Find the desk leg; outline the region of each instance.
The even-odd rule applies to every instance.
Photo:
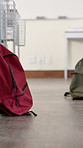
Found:
[[[67,59],[68,61],[68,52],[67,54],[68,50],[68,41],[66,37],[65,42],[65,66],[64,75],[64,79],[68,80],[67,79],[67,65],[68,67],[67,63],[68,65]]]
[[[64,79],[67,80],[67,70],[65,68],[64,73]]]

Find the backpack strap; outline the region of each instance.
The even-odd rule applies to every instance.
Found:
[[[13,71],[9,65],[10,64],[8,64],[10,71],[12,79],[14,89],[14,93],[16,93],[16,91],[17,87],[16,82],[13,75]]]
[[[16,55],[12,53],[13,54],[8,54],[3,56],[3,58],[5,58],[9,56],[14,56],[18,57]]]
[[[27,81],[26,83],[22,89],[23,92],[24,90],[27,86]]]
[[[14,114],[10,112],[7,113],[1,110],[0,115],[5,116],[11,116],[9,117],[16,116],[20,116],[18,115]],[[36,118],[37,114],[36,113],[32,111],[27,111],[29,112],[25,113],[22,115],[21,116],[29,116],[34,115]],[[9,110],[8,109],[8,111],[9,111]]]
[[[70,96],[71,93],[69,92],[65,92],[64,94],[65,98],[66,96]]]
[[[74,75],[78,73],[77,72],[73,72],[70,74]]]
[[[37,114],[36,113],[32,111],[27,111],[29,112],[22,114],[25,115],[32,115],[37,116]]]

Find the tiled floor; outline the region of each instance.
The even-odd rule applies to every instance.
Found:
[[[28,79],[28,83],[33,96],[34,104],[32,110],[36,112],[38,115],[37,117],[31,116],[11,117],[0,116],[0,148],[83,148],[83,101],[72,101],[72,99],[68,97],[69,98],[64,98],[64,92],[69,90],[68,89],[71,81],[71,79],[66,80],[62,79]]]

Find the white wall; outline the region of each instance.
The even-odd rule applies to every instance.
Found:
[[[69,18],[73,18],[82,17],[83,19],[83,0],[14,0],[16,4],[17,9],[21,17],[21,18],[25,19],[30,18],[36,18],[38,16],[44,16],[48,18],[57,18],[59,16],[68,16]]]
[[[83,20],[81,19],[68,19],[60,20],[62,19],[58,19],[54,20],[25,20],[26,22],[26,42],[24,47],[20,47],[20,59],[23,66],[25,70],[63,70],[65,66],[65,31],[69,28],[79,27],[83,27]],[[81,41],[76,40],[74,41],[69,41],[69,52],[68,67],[70,67],[74,68],[75,65],[79,59],[83,57],[83,42]]]

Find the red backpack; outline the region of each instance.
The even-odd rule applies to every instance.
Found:
[[[15,115],[22,115],[28,113],[31,108],[33,104],[33,102],[31,94],[27,83],[26,80],[25,76],[24,71],[17,56],[13,53],[8,50],[7,48],[0,44],[0,113],[5,113],[5,114],[10,116]]]

